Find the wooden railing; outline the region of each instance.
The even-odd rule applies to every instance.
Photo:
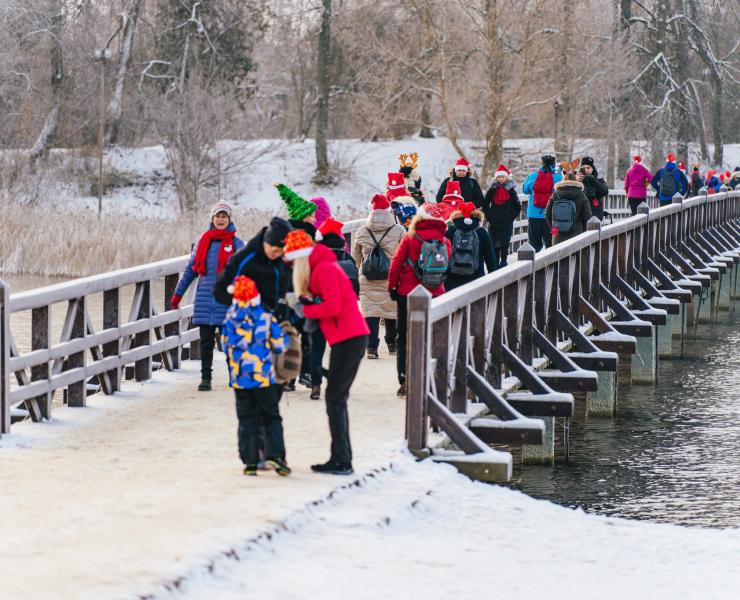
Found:
[[[409,449],[417,453],[427,451],[430,426],[443,431],[457,448],[468,455],[489,452],[488,444],[500,442],[538,443],[542,429],[526,421],[527,417],[568,416],[572,413],[572,392],[595,390],[599,371],[617,371],[618,356],[633,353],[640,338],[654,335],[654,326],[665,325],[668,314],[678,314],[681,303],[687,303],[740,260],[740,191],[682,200],[678,195],[673,204],[653,209],[643,204],[638,215],[603,227],[594,217],[587,232],[535,255],[528,244],[519,248],[517,261],[495,272],[434,299],[419,285],[409,296],[406,435]],[[511,456],[489,455],[484,460],[511,469]],[[481,420],[481,403],[494,418]],[[550,365],[546,371],[537,371],[542,364]],[[505,394],[518,386],[525,390]]]

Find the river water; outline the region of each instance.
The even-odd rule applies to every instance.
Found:
[[[557,451],[555,467],[524,467],[518,488],[535,497],[601,514],[702,527],[740,527],[740,323],[735,315],[721,312],[719,324],[700,324],[695,340],[692,332],[686,339],[683,359],[660,359],[659,383],[654,386],[623,385],[619,388],[617,417],[613,419],[574,418],[571,422],[570,461],[566,464],[560,444]],[[674,352],[679,350],[678,341],[674,339]]]

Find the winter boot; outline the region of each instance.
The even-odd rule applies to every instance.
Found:
[[[321,464],[312,465],[311,468],[315,473],[343,475],[350,475],[354,473],[351,464],[344,464],[335,462],[330,460],[325,463]]]
[[[388,343],[387,345],[389,354],[392,355],[396,355],[396,344],[394,343]]]
[[[253,464],[247,464],[244,468],[243,473],[244,475],[249,476],[257,476],[257,465]]]
[[[368,348],[367,351],[367,358],[370,359],[377,359],[379,358],[378,353],[378,349],[376,348]]]
[[[295,379],[290,381],[283,384],[283,391],[286,392],[292,392],[296,390],[295,383]]]
[[[291,474],[291,470],[283,459],[279,457],[267,459],[267,467],[276,471],[277,474],[281,476],[287,476]]]
[[[315,400],[319,400],[321,395],[321,386],[319,385],[313,385],[311,389],[310,399]]]
[[[400,397],[405,397],[406,395],[406,383],[401,383],[397,391],[397,396]]]
[[[301,373],[301,374],[298,381],[301,385],[307,386],[305,387],[311,388],[312,386],[311,376],[310,373]]]
[[[211,386],[211,380],[209,379],[202,379],[198,387],[198,391],[211,391],[212,387]]]

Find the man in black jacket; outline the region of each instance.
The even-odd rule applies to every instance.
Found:
[[[240,250],[233,255],[220,275],[214,287],[214,297],[222,304],[231,305],[232,295],[228,289],[238,275],[245,275],[255,281],[263,306],[274,313],[280,300],[288,290],[291,274],[289,268],[282,259],[285,236],[292,229],[286,221],[275,216],[271,221],[269,227],[265,227]]]
[[[450,176],[443,180],[436,195],[436,200],[439,204],[445,195],[448,181],[459,181],[462,196],[465,202],[472,202],[478,210],[483,206],[484,198],[481,188],[477,180],[471,174],[470,164],[464,158],[460,158],[456,162],[454,169],[450,171]]]
[[[606,182],[603,178],[599,178],[598,173],[595,167],[594,159],[588,156],[584,156],[581,161],[581,167],[576,179],[583,184],[583,190],[586,197],[591,205],[591,213],[601,221],[604,216],[604,200],[608,195],[609,190]]]

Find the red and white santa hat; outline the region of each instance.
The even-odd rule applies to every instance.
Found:
[[[669,153],[667,156],[667,161],[675,163],[676,161],[676,157],[673,153]]]
[[[404,189],[405,185],[404,178],[404,174],[397,172],[388,173],[388,181],[387,186],[389,190],[393,190]]]
[[[460,182],[458,181],[448,180],[446,186],[445,194],[442,199],[442,202],[448,203],[455,206],[463,202],[463,197],[461,193]]]
[[[373,210],[390,210],[390,205],[389,201],[387,197],[381,194],[375,194],[371,200],[371,206]]]
[[[470,164],[465,158],[461,157],[456,161],[455,166],[455,170],[461,169],[470,170]]]
[[[505,165],[501,164],[497,167],[497,168],[494,174],[494,178],[501,177],[503,177],[510,178],[511,174],[507,167]]]
[[[483,213],[471,202],[464,202],[458,206],[456,211],[451,214],[449,218],[452,220],[459,218],[463,218],[463,222],[467,225],[472,225],[474,218],[480,222],[483,218]]]
[[[636,155],[632,157],[634,162],[637,163],[641,163],[642,161],[642,160],[641,156],[637,155]]]
[[[678,164],[678,169],[684,172],[686,171],[686,167],[683,161],[680,161]]]
[[[318,230],[322,237],[322,239],[330,234],[334,234],[340,237],[343,237],[343,231],[344,223],[333,218],[334,217],[329,217],[321,226]]]

